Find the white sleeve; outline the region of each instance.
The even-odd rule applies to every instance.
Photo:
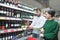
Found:
[[[34,26],[35,23],[34,18],[30,26]]]
[[[38,25],[34,26],[35,27],[39,28],[43,27],[44,23],[45,25],[46,19],[42,17],[40,20]]]
[[[44,23],[45,25],[46,19],[43,17],[40,22],[40,25],[38,26],[43,27]]]
[[[33,18],[33,20],[30,26],[34,26],[35,24],[35,18]]]
[[[39,26],[42,27],[43,27],[44,23],[45,25],[46,20],[42,19],[44,20],[41,21]]]

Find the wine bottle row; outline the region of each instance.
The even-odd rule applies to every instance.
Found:
[[[12,32],[8,33],[0,34],[0,40],[14,40],[22,37],[22,33],[23,31],[20,32],[20,31],[16,32]]]
[[[1,30],[6,29],[17,28],[21,28],[21,22],[20,21],[16,22],[18,21],[8,21],[0,20],[0,29],[3,29]]]
[[[19,0],[0,0],[0,3],[2,3],[9,6],[16,7],[17,7],[18,1]]]
[[[17,17],[18,13],[20,15],[20,11],[18,10],[13,9],[1,6],[0,7],[0,16],[4,16],[13,17]],[[20,17],[21,16],[19,16],[19,17]]]

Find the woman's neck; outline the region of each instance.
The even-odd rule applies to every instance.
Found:
[[[53,17],[52,17],[47,20],[53,20]]]

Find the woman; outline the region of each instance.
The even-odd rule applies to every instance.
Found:
[[[41,32],[45,33],[44,34],[40,34],[41,37],[44,37],[45,40],[58,40],[58,36],[59,26],[57,22],[56,21],[55,22],[53,18],[55,14],[55,11],[51,9],[47,11],[46,11],[44,16],[48,19],[45,23],[43,27],[43,31],[41,28]]]

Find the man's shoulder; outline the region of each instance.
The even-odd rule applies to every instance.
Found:
[[[41,15],[40,18],[41,18],[45,16]]]
[[[33,19],[37,18],[37,16],[34,16]]]
[[[41,16],[41,19],[46,20],[48,20],[43,16]]]

